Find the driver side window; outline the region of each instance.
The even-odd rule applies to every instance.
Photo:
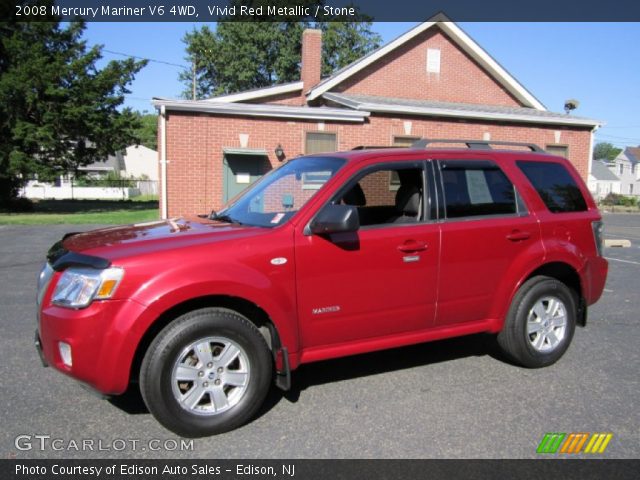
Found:
[[[356,180],[344,194],[337,199],[336,203],[355,206],[358,210],[360,225],[364,227],[378,225],[418,223],[424,219],[424,190],[422,170],[418,168],[386,167],[368,173]],[[398,178],[398,186],[395,190],[389,188],[389,178]]]

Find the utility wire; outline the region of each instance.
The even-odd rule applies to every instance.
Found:
[[[596,133],[597,136],[606,137],[615,139],[626,140],[636,142],[640,142],[640,139],[632,137],[626,137],[611,135],[599,133]]]
[[[168,62],[144,57],[133,55],[121,52],[114,51],[106,49],[102,49],[102,51],[108,53],[127,57],[136,59],[145,60],[151,62],[173,66],[178,67],[184,69],[190,68],[185,65]]]

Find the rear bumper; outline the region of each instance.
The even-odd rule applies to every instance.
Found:
[[[597,302],[600,298],[604,290],[608,273],[608,263],[606,259],[600,256],[589,259],[586,265],[584,277],[586,281],[584,295],[585,293],[585,300],[587,305],[591,305]]]

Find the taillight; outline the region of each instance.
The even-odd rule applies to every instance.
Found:
[[[595,244],[599,256],[603,256],[603,245],[604,225],[602,221],[593,221],[592,226]]]

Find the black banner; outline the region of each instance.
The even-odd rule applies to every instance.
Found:
[[[608,2],[597,0],[537,0],[533,1],[499,0],[397,0],[322,0],[316,1],[294,0],[288,1],[274,0],[235,2],[224,0],[56,0],[52,2],[43,0],[9,0],[5,3],[13,10],[9,14],[21,21],[43,21],[52,16],[57,16],[68,22],[81,17],[84,21],[111,22],[204,22],[227,21],[336,21],[358,20],[361,14],[368,15],[374,21],[390,22],[403,21],[424,21],[442,12],[453,21],[518,21],[587,22],[618,21],[631,22],[640,21],[640,2],[633,0],[615,0]]]
[[[604,479],[617,480],[636,479],[640,470],[640,460],[588,460],[584,459],[566,460],[338,460],[106,460],[21,460],[17,459],[0,461],[0,476],[3,480],[26,479],[48,480],[53,479],[78,478],[111,480],[127,478],[135,478],[141,480],[206,479],[233,480],[253,478],[263,479],[268,478],[318,480],[359,479],[366,480],[427,479],[431,480],[472,479],[476,480],[515,479],[549,480],[554,479]]]

